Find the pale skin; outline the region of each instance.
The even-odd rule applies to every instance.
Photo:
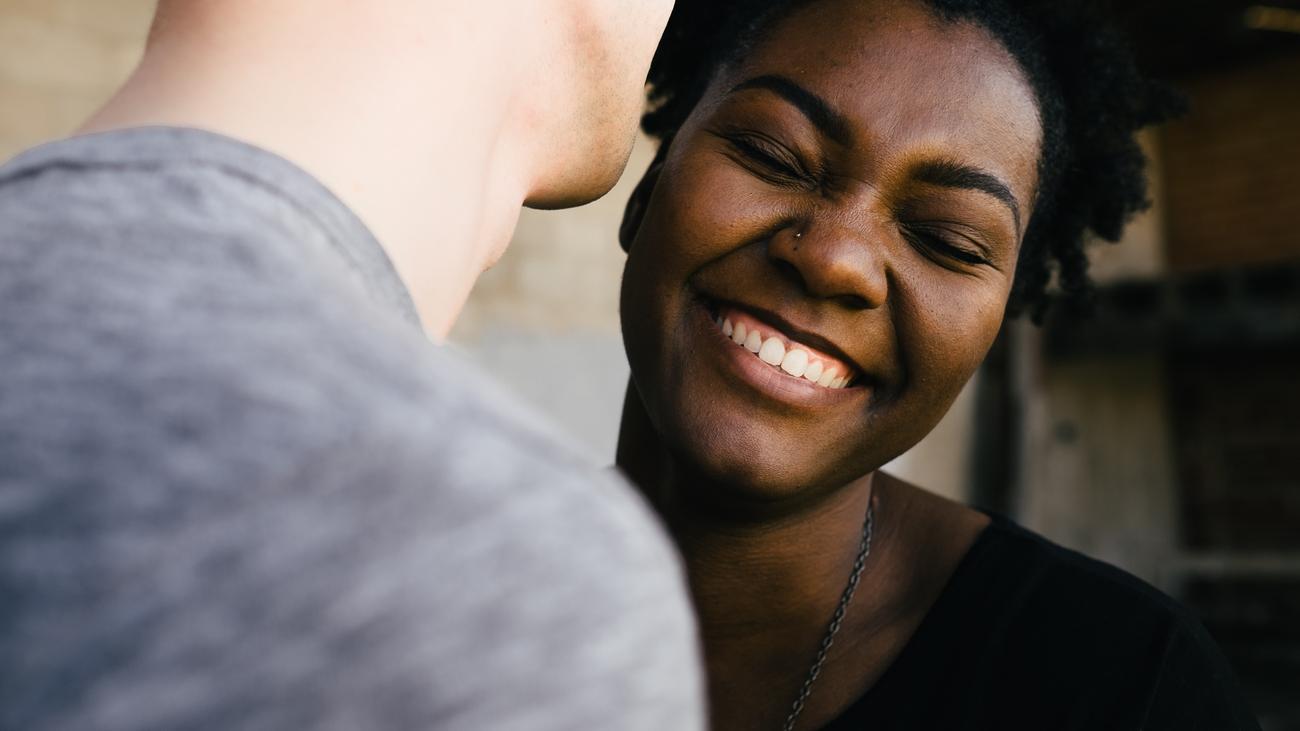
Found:
[[[507,2],[390,0],[361,3],[344,0],[162,0],[143,61],[123,87],[78,132],[87,133],[151,125],[194,127],[225,134],[277,153],[304,168],[337,194],[376,235],[411,293],[427,333],[438,341],[447,335],[478,276],[504,253],[523,204],[544,209],[580,205],[603,195],[616,181],[630,153],[645,73],[672,6],[671,0],[511,0]]]

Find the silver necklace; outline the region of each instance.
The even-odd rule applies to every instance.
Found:
[[[787,718],[782,728],[783,731],[793,731],[797,720],[802,712],[815,682],[818,678],[827,659],[829,650],[845,616],[847,608],[853,597],[871,550],[872,536],[874,525],[874,505],[869,505],[857,556],[848,582],[844,589],[838,605],[830,621],[813,663]]]

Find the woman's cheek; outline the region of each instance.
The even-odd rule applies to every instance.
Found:
[[[1006,299],[999,282],[964,274],[944,271],[928,273],[925,286],[914,286],[897,294],[903,301],[895,304],[895,324],[910,380],[924,382],[943,403],[953,399],[982,363],[1001,326]]]
[[[727,248],[752,242],[771,232],[773,226],[783,220],[789,220],[793,211],[798,209],[800,193],[786,190],[762,181],[735,163],[724,159],[722,163],[697,164],[690,167],[689,174],[681,175],[678,179],[689,183],[675,186],[668,204],[671,209],[680,211],[678,228],[691,232],[705,249]]]

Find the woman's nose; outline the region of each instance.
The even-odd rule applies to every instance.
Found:
[[[794,224],[777,233],[769,243],[768,256],[783,273],[793,279],[812,297],[837,301],[857,309],[870,309],[882,306],[888,294],[889,280],[883,241],[870,233],[870,227],[822,220]]]

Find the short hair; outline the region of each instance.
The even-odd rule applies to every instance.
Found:
[[[1043,129],[1038,172],[1038,193],[1022,245],[1008,309],[1012,315],[1027,311],[1040,322],[1054,300],[1060,299],[1075,312],[1088,310],[1093,296],[1085,245],[1089,237],[1118,241],[1129,218],[1148,207],[1146,160],[1135,135],[1140,128],[1167,120],[1183,110],[1183,99],[1169,88],[1141,73],[1125,41],[1086,0],[920,0],[942,19],[975,23],[990,32],[1020,64],[1036,97]],[[818,0],[679,0],[649,72],[651,110],[643,117],[642,128],[665,147],[699,101],[717,70],[743,58],[773,25],[793,11]],[[1050,292],[1053,278],[1060,295]]]

